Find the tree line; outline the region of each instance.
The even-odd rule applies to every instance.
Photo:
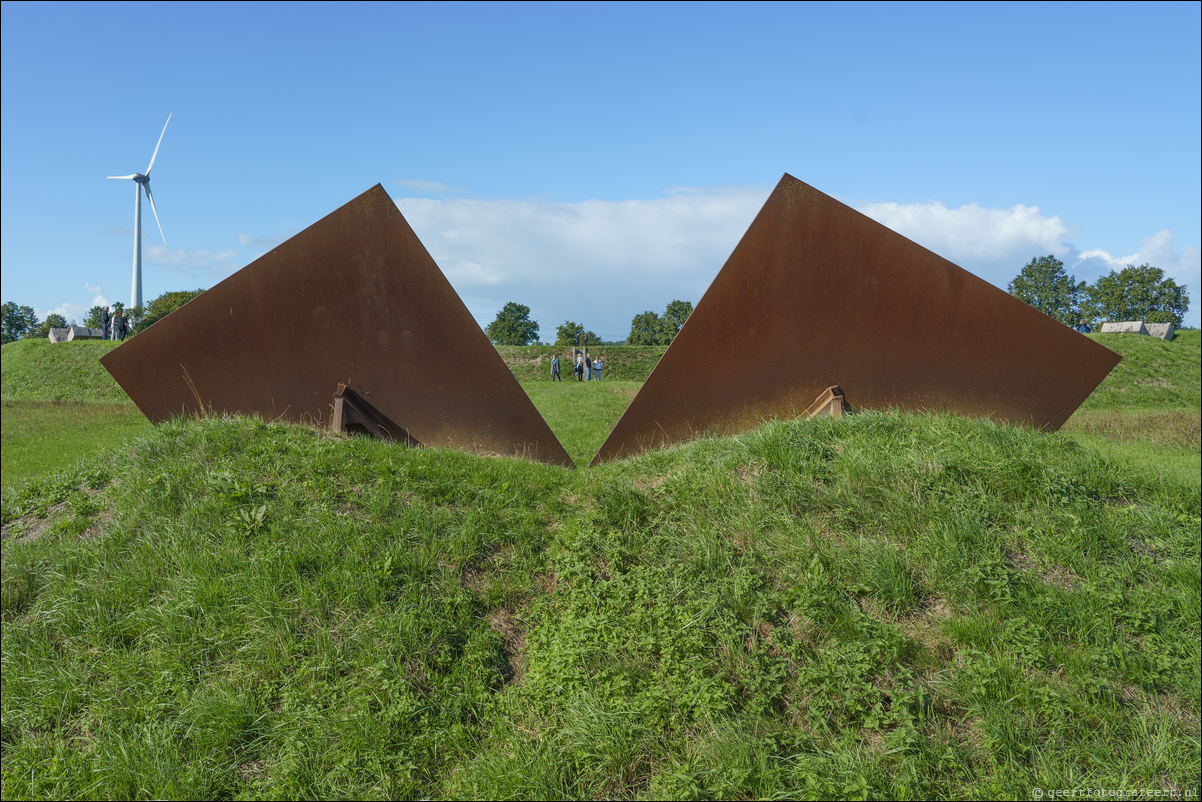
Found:
[[[48,338],[51,328],[66,328],[69,322],[59,313],[50,313],[44,321],[39,321],[33,308],[28,306],[21,306],[13,302],[5,302],[2,307],[2,319],[0,323],[0,337],[5,344],[21,339]],[[192,291],[173,291],[163,293],[144,307],[131,307],[127,313],[133,335],[144,330],[202,293],[203,288]],[[81,325],[91,328],[101,328],[103,308],[98,305],[92,307]],[[119,312],[126,312],[124,304],[116,301],[110,308],[110,312],[114,317]]]
[[[1172,323],[1179,329],[1189,305],[1188,288],[1165,276],[1163,270],[1146,264],[1137,267],[1130,264],[1120,271],[1112,270],[1091,284],[1067,274],[1063,263],[1052,255],[1033,258],[1007,287],[1007,292],[1066,325],[1077,328],[1083,325],[1093,328],[1102,322],[1141,321],[1152,323]]]
[[[629,335],[624,341],[606,342],[579,323],[569,320],[556,327],[555,346],[602,345],[669,345],[694,308],[689,301],[673,300],[666,308],[662,316],[653,311],[646,311],[633,317]],[[529,345],[538,343],[539,323],[530,319],[530,307],[509,301],[498,313],[496,319],[485,328],[485,335],[496,345]]]

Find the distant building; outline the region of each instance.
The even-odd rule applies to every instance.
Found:
[[[1172,341],[1175,336],[1175,327],[1173,323],[1145,323],[1141,321],[1125,321],[1123,322],[1107,322],[1102,325],[1101,333],[1130,333],[1153,336],[1165,340]]]
[[[77,339],[104,339],[104,330],[101,328],[92,328],[76,326],[70,326],[65,328],[51,328],[49,332],[48,338],[51,343],[56,343],[70,341]]]

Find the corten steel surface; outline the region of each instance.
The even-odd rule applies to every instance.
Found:
[[[572,461],[383,188],[379,184],[209,290],[102,358],[102,362],[148,418],[156,423],[182,411],[196,413],[199,401],[218,411],[323,423],[331,421],[333,393],[341,382],[423,445],[516,456],[571,467]]]
[[[786,174],[593,460],[593,464],[693,438],[704,432],[738,433],[774,417],[799,417],[825,388],[838,384],[858,408],[945,411],[1052,429],[1061,425],[1120,360],[1118,355],[882,225]]]

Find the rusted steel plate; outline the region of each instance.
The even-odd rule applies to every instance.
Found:
[[[693,438],[704,432],[728,434],[749,430],[770,417],[798,417],[825,388],[838,384],[857,408],[945,411],[1052,429],[1060,427],[1120,359],[1118,355],[873,220],[786,174],[593,460],[593,464]]]
[[[342,382],[425,446],[517,456],[570,467],[573,462],[383,188],[378,185],[252,263],[102,358],[103,363],[151,422],[198,409],[198,401],[218,411],[325,424],[331,420],[333,393]]]

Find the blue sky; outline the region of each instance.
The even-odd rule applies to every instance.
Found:
[[[632,316],[680,297],[696,303],[783,172],[788,172],[1002,287],[1033,257],[1054,252],[1080,280],[1130,262],[1155,264],[1190,289],[1188,324],[1199,326],[1202,174],[1202,16],[1199,3],[1077,4],[817,4],[323,5],[3,3],[2,12],[2,299],[79,317],[95,302],[129,301],[132,239],[132,183],[104,179],[144,170],[169,112],[173,115],[151,176],[168,248],[144,208],[144,296],[211,285],[377,183],[384,185],[482,326],[509,300],[529,305],[546,341],[569,318],[612,340],[626,336]]]

